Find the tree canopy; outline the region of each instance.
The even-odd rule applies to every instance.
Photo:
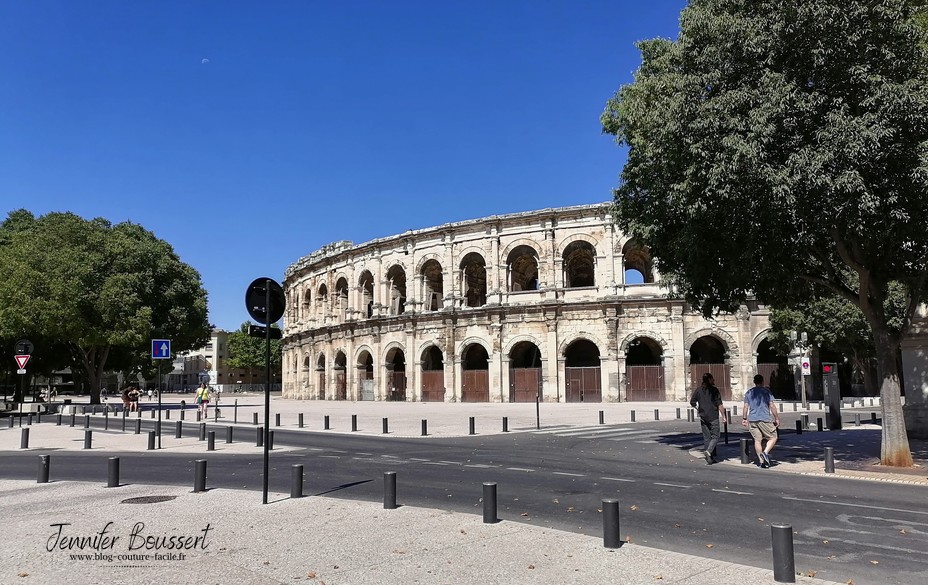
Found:
[[[899,394],[899,378],[895,358],[901,336],[907,332],[918,304],[926,299],[928,264],[928,76],[925,31],[915,21],[914,3],[903,0],[692,0],[681,14],[679,38],[641,41],[642,63],[633,82],[620,88],[601,117],[603,128],[629,149],[615,198],[615,218],[621,229],[650,247],[667,285],[707,314],[735,308],[752,294],[768,303],[787,308],[815,297],[834,293],[860,308],[872,332],[882,381],[884,464],[912,465]],[[883,309],[894,285],[905,291],[905,310],[898,328]]]
[[[248,336],[249,326],[253,324],[248,321],[241,325],[238,331],[233,332],[229,335],[228,342],[229,358],[225,361],[228,367],[252,371],[256,369],[264,369],[266,362],[266,340]],[[271,369],[277,372],[281,371],[281,343],[279,339],[271,339],[270,346]],[[272,328],[278,328],[276,324],[272,324]]]
[[[102,218],[86,220],[72,213],[52,213],[36,218],[28,211],[16,210],[0,226],[0,269],[5,277],[0,282],[0,337],[39,336],[62,344],[69,349],[71,366],[90,384],[92,400],[99,400],[100,379],[108,365],[127,370],[140,369],[151,338],[171,338],[173,350],[180,352],[200,346],[208,339],[207,300],[198,272],[180,260],[170,245],[139,225],[129,222],[114,224]],[[50,349],[36,346],[36,355]]]

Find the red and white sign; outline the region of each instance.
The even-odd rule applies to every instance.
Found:
[[[809,357],[802,357],[800,362],[802,375],[811,375],[811,365]]]
[[[15,360],[19,368],[20,369],[24,369],[26,365],[30,359],[31,355],[16,355]]]

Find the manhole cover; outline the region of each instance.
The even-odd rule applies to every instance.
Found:
[[[132,504],[144,504],[159,503],[174,500],[178,496],[142,496],[140,497],[136,497],[123,500],[119,503]]]

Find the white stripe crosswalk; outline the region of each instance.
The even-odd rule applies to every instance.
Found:
[[[529,430],[528,432],[533,434],[552,435],[562,437],[601,439],[615,441],[634,440],[660,436],[664,437],[689,434],[685,432],[670,432],[656,429],[625,426],[617,426],[605,427],[601,425],[583,427],[561,426],[537,430]]]

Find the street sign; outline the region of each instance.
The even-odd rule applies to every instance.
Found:
[[[28,372],[24,369],[18,369],[17,372],[17,374],[23,375],[27,373]]]
[[[284,313],[285,299],[281,286],[274,280],[267,278],[258,278],[247,287],[245,302],[248,313],[259,324],[269,325],[280,320]],[[267,308],[267,286],[270,290],[270,306]]]
[[[34,346],[31,341],[25,339],[16,341],[14,348],[14,355],[31,355],[34,351]]]
[[[811,375],[811,367],[810,358],[806,357],[802,357],[800,365],[801,367],[801,371],[802,375]]]
[[[15,360],[20,370],[24,370],[19,373],[25,373],[24,369],[25,369],[26,365],[30,359],[31,355],[25,354],[23,355],[16,355]]]
[[[267,335],[267,327],[256,325],[249,325],[248,336],[264,339]],[[282,333],[280,329],[275,327],[270,327],[270,339],[282,339]]]
[[[152,339],[152,359],[171,359],[171,341],[167,339]]]

